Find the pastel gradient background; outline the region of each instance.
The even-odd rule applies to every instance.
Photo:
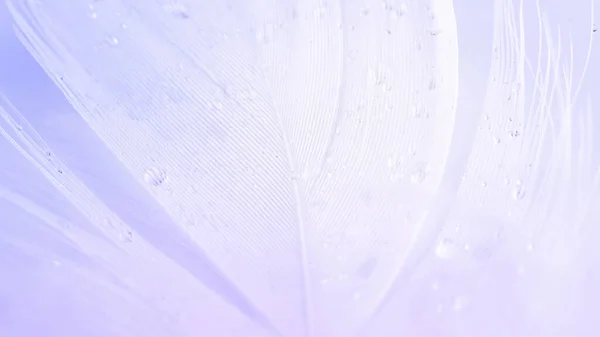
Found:
[[[600,50],[595,39],[599,6],[587,0],[404,0],[227,0],[128,0],[6,0],[0,4],[0,337],[193,337],[471,337],[480,336],[598,337],[600,202],[599,196]]]

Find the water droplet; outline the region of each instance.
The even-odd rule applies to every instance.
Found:
[[[500,144],[501,140],[499,139],[501,138],[495,137],[493,139],[494,144]]]
[[[370,12],[371,11],[367,8],[363,8],[360,12],[360,15],[363,16],[368,16]]]
[[[399,7],[394,10],[392,10],[390,14],[392,19],[396,20],[403,16],[407,11],[407,5],[404,3],[403,3],[399,5]]]
[[[431,78],[429,84],[429,89],[430,91],[435,90],[436,86],[436,82],[435,78]]]
[[[361,296],[360,292],[355,292],[353,296],[354,301],[355,300],[358,300]]]
[[[181,19],[186,19],[190,18],[188,8],[184,5],[180,3],[175,2],[175,3],[166,4],[162,7],[167,13]]]
[[[459,296],[454,299],[453,308],[453,309],[457,311],[463,309],[467,303],[467,302],[466,298],[462,296]]]
[[[117,37],[113,36],[112,36],[108,38],[109,43],[112,45],[118,45],[119,43],[119,41]]]
[[[153,186],[158,186],[162,184],[166,179],[166,172],[162,170],[155,168],[150,168],[145,172],[144,176],[144,180],[149,184]]]
[[[526,193],[524,188],[522,185],[518,184],[513,190],[513,191],[512,195],[515,200],[520,200],[524,198]]]
[[[434,27],[430,27],[432,28],[427,29],[428,33],[432,36],[436,36],[440,34],[441,34],[442,30],[440,28]]]
[[[528,252],[532,252],[534,249],[533,244],[531,243],[529,243],[526,248]]]
[[[485,187],[483,188],[487,187],[487,182],[485,181],[482,182],[482,187]]]
[[[443,259],[449,259],[453,258],[456,254],[456,246],[454,242],[452,240],[448,239],[442,239],[438,244],[436,248],[435,252],[438,258]]]
[[[513,130],[515,131],[512,131],[509,133],[512,138],[516,138],[516,137],[520,136],[520,132],[517,130]]]
[[[120,235],[122,240],[127,243],[131,243],[133,240],[133,232],[131,230],[127,230],[125,233],[121,234]]]
[[[422,183],[425,179],[429,172],[429,168],[428,165],[424,164],[419,164],[417,168],[410,174],[410,179],[413,184],[418,184]]]

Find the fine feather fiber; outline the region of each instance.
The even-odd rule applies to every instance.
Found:
[[[213,336],[217,337],[594,336],[600,333],[590,313],[600,299],[597,249],[600,181],[597,101],[598,50],[593,42],[595,5],[587,0],[569,8],[554,0],[494,0],[486,4],[465,0],[306,0],[237,0],[69,1],[8,0],[5,7],[24,55],[44,71],[45,95],[33,84],[29,100],[19,99],[11,87],[0,87],[0,218],[0,267],[11,275],[0,280],[0,336]]]

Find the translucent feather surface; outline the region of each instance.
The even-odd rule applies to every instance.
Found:
[[[83,317],[79,334],[106,336],[278,336],[293,337],[344,336],[459,336],[550,335],[577,321],[575,315],[543,324],[566,302],[578,310],[589,302],[565,298],[565,289],[584,283],[586,235],[599,235],[590,224],[598,199],[595,123],[587,81],[593,43],[573,54],[573,39],[551,22],[540,3],[494,0],[489,46],[479,46],[458,28],[453,1],[288,0],[216,1],[62,1],[8,0],[7,4],[18,38],[64,95],[63,109],[74,109],[77,115],[48,118],[55,125],[35,125],[8,96],[0,100],[0,129],[7,158],[0,186],[0,209],[23,223],[42,222],[35,236],[17,230],[0,248],[14,255],[29,250],[38,258],[62,246],[74,249],[61,273],[47,267],[35,275],[59,275],[52,283],[72,286],[67,307],[86,307],[79,294],[88,292],[102,313]],[[470,64],[479,62],[470,47],[491,55],[489,73],[476,74]],[[28,247],[50,229],[57,246],[34,250]],[[36,176],[41,187],[29,189],[14,182],[16,176]],[[497,315],[489,303],[518,306],[514,315]],[[64,139],[53,141],[39,129],[67,130]],[[107,330],[85,330],[100,323],[89,318],[110,320]],[[59,325],[48,328],[66,334],[75,332]],[[49,193],[51,202],[27,196]],[[547,277],[556,281],[543,287],[535,286]],[[531,304],[549,302],[545,310]],[[13,335],[25,331],[14,325]],[[491,277],[499,269],[502,280]],[[447,311],[462,314],[456,320]]]
[[[399,269],[442,174],[452,130],[457,91],[456,36],[451,29],[452,19],[430,20],[449,6],[414,4],[406,18],[398,20],[402,8],[371,7],[369,3],[275,2],[269,3],[201,2],[131,2],[111,1],[66,4],[55,2],[20,1],[9,4],[23,41],[63,91],[85,121],[132,174],[167,211],[177,227],[202,249],[228,287],[216,290],[222,297],[247,315],[288,336],[351,334],[370,312]],[[383,29],[396,32],[410,30],[412,34],[372,34]],[[437,30],[447,28],[445,36],[436,38]]]

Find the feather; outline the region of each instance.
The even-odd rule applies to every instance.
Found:
[[[2,229],[3,267],[12,272],[0,285],[3,298],[13,304],[10,324],[3,325],[3,332],[16,336],[36,334],[45,329],[68,336],[84,335],[95,336],[130,336],[137,333],[149,336],[180,335],[196,335],[199,323],[207,334],[233,336],[268,336],[268,331],[241,314],[207,288],[212,285],[199,283],[190,265],[205,266],[198,253],[193,261],[193,251],[177,240],[177,230],[159,233],[151,225],[166,225],[149,202],[126,200],[120,207],[108,204],[98,196],[98,186],[79,178],[82,161],[78,157],[76,165],[69,165],[61,160],[62,154],[76,152],[79,144],[80,156],[93,150],[94,155],[86,164],[96,164],[95,178],[108,183],[114,182],[114,163],[102,155],[102,146],[86,133],[84,121],[66,118],[62,127],[52,130],[37,124],[35,128],[5,96],[0,95],[0,131],[3,157],[0,190],[0,210],[8,221]],[[65,130],[72,130],[66,140],[49,145],[44,141]],[[152,219],[142,215],[129,222],[133,227],[124,222],[135,211],[150,213]],[[110,199],[119,199],[118,193],[132,193],[112,186]],[[79,324],[67,324],[64,320],[76,320]],[[44,129],[45,138],[35,130]],[[40,120],[34,111],[30,118]],[[48,306],[60,310],[48,311]],[[79,126],[84,132],[75,132]]]
[[[432,207],[403,269],[379,310],[372,317],[360,336],[494,336],[521,335],[558,336],[593,330],[585,317],[596,296],[592,288],[579,288],[597,278],[594,272],[598,259],[593,248],[586,249],[588,238],[581,233],[596,233],[592,212],[598,202],[598,175],[594,169],[593,149],[598,142],[592,131],[594,123],[589,98],[581,99],[591,53],[591,34],[586,48],[575,60],[572,41],[563,41],[564,30],[549,19],[549,6],[521,1],[499,0],[494,2],[494,24],[491,65],[482,108],[471,110],[469,103],[459,98],[458,116],[468,115],[477,121],[474,138],[465,140],[465,132],[455,132],[454,144],[472,143],[472,147],[458,150],[454,145],[447,161],[452,162],[466,158],[463,175],[445,175],[437,200]],[[476,44],[475,35],[462,32],[460,60],[470,60]],[[467,71],[461,70],[461,82],[467,89],[474,90]],[[464,19],[463,26],[472,27],[477,18]],[[574,74],[574,63],[583,65],[581,74]],[[528,23],[537,21],[538,31]],[[593,2],[591,23],[594,17]]]
[[[90,3],[72,2],[9,1],[9,7],[21,40],[90,128],[171,218],[173,231],[178,231],[206,256],[207,269],[202,276],[182,266],[204,285],[209,277],[229,287],[212,288],[220,297],[275,336],[350,336],[367,321],[398,274],[442,179],[453,128],[458,90],[457,43],[453,16],[443,15],[450,2],[397,4],[368,1],[260,1],[248,2],[180,1],[125,1],[107,0]],[[159,253],[161,248],[135,230],[135,224],[122,224]]]

